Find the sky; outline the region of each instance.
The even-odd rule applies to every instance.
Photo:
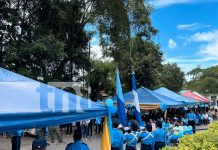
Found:
[[[182,70],[186,73],[199,65],[203,68],[212,67],[210,66],[218,65],[218,0],[150,0],[154,6],[154,10],[151,16],[152,22],[155,28],[159,30],[158,36],[154,40],[161,46],[161,50],[164,54],[163,59],[164,59],[163,63],[171,62],[170,63],[176,62]],[[91,51],[94,53],[97,58],[102,58],[102,53],[98,44],[98,34],[92,40],[92,47]]]
[[[151,16],[152,22],[153,24],[159,31],[158,37],[154,40],[160,45],[162,50],[164,54],[164,63],[170,62],[171,63],[176,62],[182,70],[186,73],[194,68],[199,65],[203,68],[212,67],[210,66],[218,65],[218,0],[153,0],[152,3],[155,9]]]

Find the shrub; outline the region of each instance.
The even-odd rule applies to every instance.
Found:
[[[207,131],[202,131],[192,135],[187,135],[180,139],[178,147],[166,147],[162,150],[218,150],[218,122],[213,122],[215,123],[210,124]]]

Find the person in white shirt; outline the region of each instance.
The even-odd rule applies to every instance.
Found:
[[[205,111],[203,115],[204,120],[204,124],[207,125],[208,123],[208,115]]]

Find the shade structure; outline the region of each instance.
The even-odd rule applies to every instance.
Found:
[[[202,102],[207,103],[211,102],[210,101],[203,98],[197,95],[190,91],[189,91],[182,93],[182,95],[190,98],[195,99]]]
[[[199,93],[197,92],[193,92],[194,94],[199,96],[205,100],[211,102],[212,102],[212,101],[208,99]]]
[[[162,87],[153,91],[159,94],[167,96],[176,100],[176,101],[183,102],[187,104],[193,104],[197,102],[199,102],[193,99],[188,98],[174,92],[164,87]]]
[[[154,92],[146,88],[143,87],[138,89],[137,90],[139,101],[139,103],[142,105],[158,105],[162,103],[164,103],[168,105],[169,106],[180,106],[185,104],[183,102],[179,102],[171,98]],[[133,93],[131,90],[130,92],[124,93],[124,100],[125,104],[133,104],[133,100],[134,98]],[[116,96],[112,99],[116,102]]]
[[[69,123],[91,118],[100,117],[107,115],[107,109],[100,104],[93,102],[89,100],[64,91],[59,89],[31,79],[7,70],[0,67],[0,128],[0,132],[20,130],[21,129],[25,129],[50,126]]]

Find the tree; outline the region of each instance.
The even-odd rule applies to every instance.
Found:
[[[186,74],[192,77],[192,80],[198,80],[202,74],[202,70],[200,66],[199,64],[198,66]]]
[[[145,87],[152,88],[157,84],[157,77],[158,71],[161,66],[162,54],[158,45],[151,41],[158,31],[152,25],[150,15],[153,9],[151,5],[142,0],[90,0],[86,1],[78,0],[7,0],[1,2],[0,11],[0,44],[1,52],[0,50],[1,65],[11,70],[28,76],[35,79],[41,79],[45,82],[54,81],[69,81],[81,79],[80,71],[89,72],[91,65],[88,48],[88,45],[94,33],[85,29],[90,26],[96,26],[100,35],[100,44],[104,55],[113,58],[115,66],[119,68],[121,74],[121,78],[125,86],[124,90],[130,90],[131,85],[130,78],[131,72],[135,71],[140,85]]]
[[[198,67],[189,72],[189,73],[191,76],[194,71],[195,73],[195,70],[201,70],[197,73],[201,75],[197,77],[199,78],[194,78],[189,82],[187,84],[187,88],[193,90],[193,91],[197,91],[203,94],[217,94],[218,92],[218,66],[214,66],[206,69],[202,69]]]
[[[84,8],[85,2],[77,0],[73,1],[55,0],[30,0],[26,1],[22,0],[6,0],[2,6],[0,11],[4,12],[6,10],[1,17],[1,32],[5,34],[1,36],[0,46],[4,51],[4,56],[0,55],[3,59],[3,66],[9,69],[36,79],[43,79],[44,82],[55,81],[72,81],[73,77],[79,76],[79,70],[82,68],[86,70],[90,67],[89,59],[88,44],[92,33],[85,31],[86,20],[83,20],[84,16],[83,12]]]
[[[139,86],[143,86],[152,89],[158,84],[158,74],[162,66],[161,61],[162,63],[162,52],[160,52],[159,47],[158,45],[157,45],[153,42],[149,40],[145,40],[145,41],[139,37],[136,37],[131,40],[132,45],[131,64],[130,69],[136,73],[136,76]],[[129,70],[130,74],[127,78],[130,78],[131,73]]]
[[[160,86],[166,87],[167,88],[175,92],[179,92],[182,88],[185,80],[184,76],[184,72],[181,71],[181,70],[176,63],[171,63],[173,64],[167,63],[169,64],[164,64],[162,70],[160,74]]]
[[[90,83],[91,91],[91,95],[90,97],[94,100],[101,99],[100,93],[103,91],[108,94],[110,95],[114,95],[115,91],[115,74],[114,63],[112,62],[105,62],[98,60],[93,60],[91,64],[92,64],[90,76]]]

